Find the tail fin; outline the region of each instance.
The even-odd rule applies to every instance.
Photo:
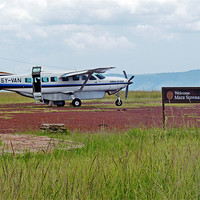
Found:
[[[12,73],[4,72],[0,72],[0,76],[5,76],[14,75]]]

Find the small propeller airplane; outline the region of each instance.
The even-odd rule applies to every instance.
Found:
[[[0,90],[5,90],[15,92],[21,95],[35,99],[36,103],[39,101],[49,105],[56,105],[60,107],[64,106],[66,100],[72,100],[72,105],[75,107],[80,107],[82,103],[81,100],[92,99],[98,99],[103,98],[107,92],[110,95],[116,94],[117,98],[115,103],[117,107],[122,105],[122,101],[120,98],[120,91],[124,88],[126,88],[125,99],[127,99],[128,95],[129,85],[133,83],[132,80],[134,77],[133,75],[129,80],[125,71],[123,71],[125,78],[113,77],[106,77],[101,74],[104,73],[108,70],[115,68],[116,67],[109,67],[89,69],[88,70],[72,71],[62,73],[44,72],[40,66],[32,67],[32,74],[26,75],[15,75],[10,73],[4,72],[0,72]]]

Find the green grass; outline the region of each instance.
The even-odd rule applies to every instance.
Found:
[[[126,100],[124,99],[125,93],[123,90],[121,93],[121,98],[123,101],[123,106],[121,107],[126,107],[128,108],[146,106],[146,107],[151,106],[161,106],[162,100],[162,95],[160,91],[129,91],[128,99]],[[103,108],[116,108],[115,103],[116,99],[117,99],[116,95],[110,95],[106,94],[105,98],[102,99],[84,100],[83,101],[82,107],[85,108],[91,107],[91,105],[86,103],[94,103],[96,104],[92,106],[96,109]],[[0,104],[22,103],[35,103],[34,99],[30,98],[24,97],[18,94],[9,92],[0,92]],[[166,104],[166,106],[186,107],[190,107],[193,105],[189,104]],[[41,108],[38,104],[38,108],[33,107],[35,108],[29,107],[35,110],[36,109],[47,109],[45,108]],[[70,101],[66,101],[67,103],[66,107],[68,107]],[[105,102],[110,104],[104,104]],[[25,106],[25,108],[29,108],[27,107]]]
[[[127,107],[131,107],[150,106],[159,106],[161,103],[161,92],[157,91],[145,92],[147,91],[130,91],[129,93],[128,100],[124,100],[125,93],[123,90],[121,93],[121,97],[123,101],[123,106]],[[7,92],[0,92],[0,104],[22,103],[28,103],[35,102],[34,99],[28,98],[15,93]],[[106,94],[105,98],[101,99],[87,100],[83,100],[83,104],[82,106],[86,108],[92,106],[84,103],[91,102],[95,102],[95,108],[116,108],[115,104],[114,103],[117,99],[116,95],[110,95]],[[105,102],[109,102],[111,104],[101,104]],[[71,101],[66,101],[69,102]]]
[[[150,91],[152,92],[144,91],[129,91],[128,98],[127,100],[124,100],[125,93],[123,90],[121,93],[121,98],[123,101],[123,106],[127,107],[131,107],[150,106],[157,106],[161,105],[161,92],[157,91]],[[116,107],[114,104],[117,98],[116,95],[110,95],[106,94],[105,98],[101,99],[87,101],[90,102],[99,102],[99,106],[103,108]],[[113,105],[107,104],[109,105],[104,104],[100,104],[103,102],[108,102],[113,103]]]
[[[3,153],[0,157],[0,199],[107,199],[175,199],[200,199],[200,128],[185,128],[169,129],[164,130],[159,128],[145,129],[134,129],[127,132],[111,132],[107,133],[103,132],[91,134],[74,133],[63,135],[64,134],[47,135],[50,137],[54,137],[65,140],[69,140],[83,143],[84,147],[80,149],[67,150],[56,149],[50,153],[37,153],[13,154]],[[161,92],[129,92],[129,99],[124,103],[124,107],[154,106],[161,106]],[[116,106],[113,103],[116,99],[115,95],[111,96],[106,95],[104,99],[88,101],[83,101],[83,108],[92,107],[84,102],[96,102],[92,105],[97,112],[104,108],[112,108]],[[13,103],[25,103],[34,102],[33,99],[22,97],[14,93],[0,93],[0,104]],[[12,117],[9,113],[5,114],[2,110],[2,118]],[[45,135],[45,133],[38,132],[30,134]],[[58,148],[64,148],[66,144],[62,143]],[[110,104],[101,104],[104,102],[110,102]]]
[[[4,104],[19,103],[27,103],[34,102],[34,99],[29,98],[21,96],[21,95],[15,93],[9,92],[0,92],[0,104]]]
[[[49,154],[35,154],[27,152],[26,154],[13,156],[14,155],[4,153],[0,158],[0,193],[1,199],[171,199],[200,199],[200,193],[200,129],[196,128],[186,128],[162,130],[163,129],[133,129],[128,132],[120,133],[77,134],[63,135],[59,134],[55,136],[61,139],[72,140],[86,144],[82,149],[76,149],[68,151],[56,150]]]
[[[6,115],[0,116],[0,119],[12,119],[13,117],[13,115],[7,114]],[[1,113],[1,112],[0,111],[0,113]]]

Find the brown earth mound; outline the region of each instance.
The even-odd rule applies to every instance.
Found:
[[[69,141],[65,141],[57,139],[50,138],[45,136],[25,135],[5,134],[0,134],[0,138],[1,138],[3,144],[2,145],[0,148],[0,151],[1,153],[6,152],[12,153],[12,154],[28,152],[39,152],[50,153],[54,148],[58,148],[58,145],[62,143],[65,147],[61,149],[63,149],[82,148],[83,144],[81,143]]]

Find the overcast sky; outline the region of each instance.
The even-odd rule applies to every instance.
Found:
[[[62,68],[66,70],[91,68],[96,67],[113,66],[118,67],[111,72],[121,73],[125,69],[128,73],[135,74],[168,72],[185,71],[200,68],[200,5],[199,0],[0,0],[0,70],[18,73],[26,73],[30,71],[32,66],[36,65],[45,66],[52,70]]]

